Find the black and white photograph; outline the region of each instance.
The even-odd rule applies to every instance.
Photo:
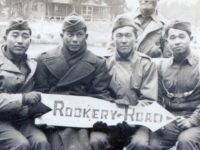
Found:
[[[200,150],[200,18],[200,0],[0,0],[0,133],[0,150]]]

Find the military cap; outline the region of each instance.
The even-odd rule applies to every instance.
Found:
[[[174,20],[176,21],[172,21],[168,26],[165,31],[166,36],[168,36],[168,33],[171,27],[172,28],[182,30],[187,32],[190,37],[191,33],[191,26],[190,22],[184,21]]]
[[[138,29],[137,25],[132,21],[134,20],[129,17],[124,15],[120,15],[122,16],[115,17],[117,18],[114,20],[112,28],[112,32],[113,32],[117,29],[120,28],[127,26],[134,27],[137,31]]]
[[[9,31],[12,30],[29,30],[31,35],[31,29],[27,21],[19,18],[18,19],[14,19],[9,22],[7,28],[6,29],[6,33],[7,35]]]
[[[87,30],[86,24],[84,18],[76,13],[74,12],[72,13],[64,19],[62,27],[62,31],[66,31],[64,30],[71,32],[80,30],[85,28]]]

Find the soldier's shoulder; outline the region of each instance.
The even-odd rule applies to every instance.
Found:
[[[147,55],[137,51],[135,51],[136,55],[140,58],[139,59],[145,60],[149,62],[152,62],[152,58],[148,56]]]
[[[158,10],[158,12],[157,16],[159,20],[163,23],[164,26],[167,26],[170,22],[170,20],[169,20],[162,15],[164,14],[161,14]]]
[[[0,56],[0,65],[4,64],[5,63],[8,61],[6,57],[1,55]]]
[[[59,47],[59,46],[55,48],[47,51],[40,54],[39,54],[38,58],[43,59],[47,59],[56,57],[58,53]]]

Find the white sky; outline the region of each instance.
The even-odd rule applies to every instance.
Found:
[[[187,4],[185,5],[190,5],[194,4],[199,0],[160,0],[159,3],[164,3],[169,4],[173,2],[177,2]],[[138,1],[139,0],[126,0],[128,5],[132,8],[133,8],[133,9],[138,7],[139,6]]]

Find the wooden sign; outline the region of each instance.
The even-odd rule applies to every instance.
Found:
[[[125,107],[126,106],[118,107],[115,103],[111,103],[107,101],[94,98],[91,97],[75,96],[53,95],[49,94],[42,94],[42,103],[52,109],[52,110],[40,117],[35,119],[35,124],[44,124],[56,126],[76,127],[83,128],[91,128],[96,121],[101,121],[105,122],[110,126],[116,125],[121,122],[126,121],[130,125],[142,125],[148,127],[150,130],[155,131],[162,127],[166,125],[175,119],[175,117],[165,109],[157,103],[155,102],[148,106],[144,107],[133,106]]]

